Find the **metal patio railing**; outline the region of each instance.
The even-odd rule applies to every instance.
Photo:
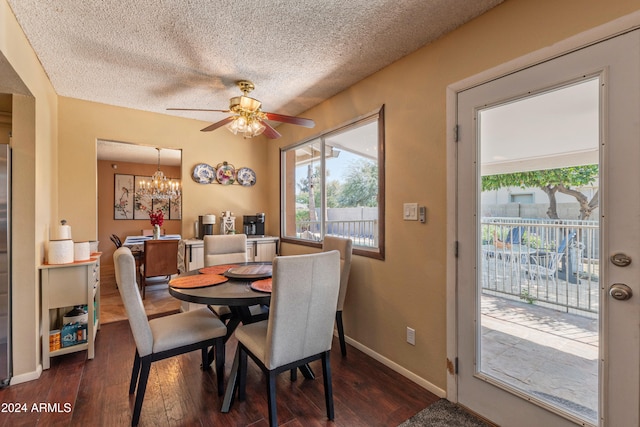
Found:
[[[599,308],[599,226],[597,221],[506,218],[492,218],[481,219],[481,229],[482,249],[479,254],[479,272],[481,276],[483,292],[504,297],[516,298],[558,310],[591,316],[597,315]]]
[[[324,222],[326,227],[325,234],[334,236],[351,238],[355,246],[374,247],[378,246],[378,220],[329,220]],[[304,239],[318,241],[322,240],[320,221],[299,221],[296,221],[296,236]]]

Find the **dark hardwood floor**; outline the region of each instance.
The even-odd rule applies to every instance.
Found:
[[[51,360],[51,368],[43,372],[38,380],[10,386],[0,391],[3,413],[0,412],[0,426],[130,426],[134,398],[128,394],[128,390],[135,345],[127,320],[103,324],[97,335],[95,358],[87,361],[85,351],[56,357]],[[277,386],[278,419],[281,426],[396,426],[429,405],[437,401],[438,397],[350,346],[346,358],[341,357],[337,338],[333,346],[331,360],[335,410],[334,423],[327,421],[320,366],[318,361],[310,364],[317,376],[315,380],[305,380],[300,374],[297,381],[291,382],[288,374],[280,375]],[[230,412],[226,414],[220,412],[222,398],[217,394],[214,370],[201,371],[200,355],[198,351],[153,363],[139,426],[268,426],[268,416],[265,377],[250,360],[247,381],[247,397],[245,402],[235,401]],[[232,337],[226,345],[226,376],[230,371],[237,342]]]

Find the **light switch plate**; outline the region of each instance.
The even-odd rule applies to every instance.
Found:
[[[418,219],[418,204],[416,203],[405,203],[404,206],[404,210],[403,219],[406,220],[413,220],[417,221]]]

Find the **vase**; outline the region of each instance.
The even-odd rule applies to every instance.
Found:
[[[158,240],[156,239],[160,239],[160,233],[161,235],[160,227],[159,225],[155,225],[153,231],[153,239]]]

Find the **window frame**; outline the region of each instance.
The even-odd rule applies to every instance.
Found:
[[[323,154],[321,158],[322,184],[322,207],[326,206],[325,159],[324,161],[325,138],[338,132],[346,130],[357,125],[362,122],[369,121],[377,115],[378,131],[378,163],[378,246],[370,248],[362,246],[353,246],[353,254],[380,260],[385,260],[385,133],[384,104],[377,111],[364,115],[346,123],[299,142],[280,148],[280,242],[318,248],[322,248],[322,241],[313,241],[284,235],[286,215],[285,196],[286,183],[283,168],[285,164],[284,159],[287,152],[295,149],[316,140],[320,141]],[[323,215],[321,228],[324,239],[326,219]]]

